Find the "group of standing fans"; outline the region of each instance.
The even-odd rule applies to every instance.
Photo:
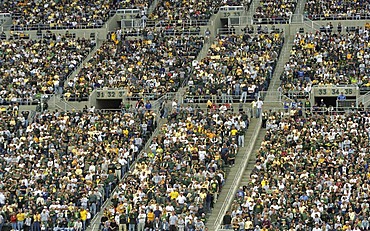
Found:
[[[364,112],[336,115],[328,115],[318,114],[308,117],[283,112],[265,111],[263,116],[265,120],[267,131],[265,137],[257,154],[256,162],[250,176],[249,183],[239,189],[230,210],[224,217],[224,225],[228,228],[238,230],[369,230],[369,188],[368,155],[370,118],[368,113]]]
[[[185,107],[175,106],[168,114],[168,122],[161,127],[158,135],[154,137],[149,146],[149,151],[140,156],[134,168],[118,186],[111,201],[113,205],[105,210],[101,222],[101,229],[108,230],[118,227],[123,230],[186,230],[205,230],[206,214],[211,211],[224,184],[226,167],[234,165],[239,146],[245,145],[237,138],[244,135],[249,123],[248,116],[225,109],[206,109],[190,106]]]
[[[360,26],[356,31],[348,33],[332,32],[323,32],[296,34],[293,47],[290,53],[289,61],[285,64],[284,71],[281,77],[282,82],[281,89],[286,95],[291,91],[298,91],[304,93],[310,93],[312,85],[341,85],[354,84],[363,87],[370,87],[369,69],[370,51],[366,44],[368,43],[369,29]]]
[[[309,118],[300,113],[262,112],[263,102],[256,96],[268,88],[285,39],[281,30],[266,31],[259,28],[256,33],[245,32],[241,35],[216,36],[215,42],[210,45],[207,57],[198,62],[196,58],[212,33],[207,29],[205,36],[176,34],[172,28],[184,27],[186,20],[195,22],[197,35],[200,29],[221,6],[243,5],[249,9],[252,1],[219,0],[215,1],[159,1],[151,14],[146,15],[152,1],[135,0],[131,1],[108,0],[86,1],[73,0],[39,1],[13,1],[5,0],[0,2],[0,11],[12,13],[12,29],[17,31],[65,28],[101,28],[117,8],[141,8],[140,19],[160,21],[161,31],[147,29],[140,32],[141,39],[126,39],[127,32],[118,30],[97,50],[74,78],[67,79],[95,47],[95,43],[87,39],[74,38],[57,34],[37,40],[0,40],[0,104],[12,104],[9,108],[0,112],[0,230],[37,231],[84,231],[106,201],[108,205],[103,211],[98,229],[105,231],[206,231],[207,213],[212,211],[225,182],[228,168],[234,166],[237,153],[244,144],[244,135],[250,123],[247,113],[233,111],[229,103],[252,101],[252,116],[263,117],[263,126],[267,131],[258,153],[249,183],[239,189],[229,211],[223,218],[224,228],[238,230],[352,230],[369,230],[369,154],[370,116],[363,112],[340,115],[312,114]],[[333,32],[331,22],[324,31],[313,33],[298,33],[283,72],[281,90],[285,93],[292,91],[310,92],[312,85],[349,84],[370,87],[369,72],[368,28],[359,27],[351,33]],[[28,112],[19,112],[19,104],[30,104],[42,98],[44,94],[56,94],[68,100],[85,101],[95,88],[123,88],[127,99],[140,99],[136,106],[127,105],[119,111],[97,111],[92,108],[77,112],[44,111],[31,116]],[[325,1],[309,0],[305,5],[306,14],[312,19],[368,18],[369,3],[365,1]],[[261,0],[253,17],[256,24],[288,23],[297,6],[296,0]],[[162,106],[163,112],[154,112],[149,101],[145,102],[142,98],[156,99],[169,92],[175,92],[187,82],[187,102],[208,102],[208,107],[179,105],[175,100],[170,106]],[[167,121],[159,128],[159,134],[153,137],[146,152],[141,152],[155,129],[159,115]]]
[[[128,97],[140,97],[152,95],[152,98],[156,98],[168,92],[176,92],[190,72],[191,65],[191,61],[196,58],[204,43],[204,38],[201,36],[167,36],[167,37],[151,34],[147,35],[143,40],[123,40],[119,30],[113,34],[111,38],[100,47],[95,54],[83,67],[73,80],[68,81],[64,94],[67,99],[74,98],[80,99],[85,98],[96,88],[118,88],[125,89]]]
[[[27,113],[20,113],[15,105],[12,110],[1,112],[0,133],[0,228],[18,230],[28,229],[33,231],[50,230],[84,230],[93,216],[99,211],[105,200],[109,198],[112,191],[135,160],[143,146],[155,128],[156,124],[155,113],[142,107],[131,107],[121,112],[98,112],[91,109],[80,112],[48,112],[40,113],[32,117]]]

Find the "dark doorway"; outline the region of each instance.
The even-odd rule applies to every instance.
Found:
[[[120,109],[121,105],[122,99],[112,99],[110,100],[97,100],[96,103],[96,109]]]
[[[322,102],[328,107],[329,106],[331,106],[336,107],[336,103],[337,97],[315,97],[315,104],[318,104],[316,105],[321,106]]]

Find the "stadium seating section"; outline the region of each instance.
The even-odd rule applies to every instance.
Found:
[[[182,85],[184,80],[190,72],[191,67],[190,62],[196,58],[203,45],[203,38],[198,36],[176,36],[160,37],[149,34],[144,40],[127,40],[118,44],[112,41],[105,42],[92,58],[86,63],[74,80],[71,80],[65,90],[65,95],[67,99],[74,100],[82,100],[86,98],[93,89],[105,87],[110,88],[123,88],[127,91],[128,97],[133,97],[138,98],[145,94],[149,99],[156,99],[165,93],[170,92],[175,92]]]
[[[69,76],[75,69],[86,57],[95,45],[92,41],[85,39],[75,39],[64,36],[56,35],[52,35],[49,39],[37,40],[20,39],[16,40],[4,40],[0,41],[0,71],[1,79],[0,104],[20,103],[21,104],[32,104],[38,101],[43,94],[51,94],[58,93],[60,89]]]
[[[289,23],[290,18],[293,14],[297,5],[297,0],[261,0],[260,2],[260,6],[258,7],[257,8],[255,13],[253,17],[254,18],[254,22],[258,24],[285,24]]]
[[[310,0],[305,3],[305,15],[311,19],[316,20],[342,20],[349,19],[353,20],[364,19],[370,19],[369,8],[369,1],[362,0],[356,1],[342,1],[338,0],[332,1]]]
[[[206,57],[198,63],[193,63],[194,70],[188,84],[189,86],[187,96],[187,102],[206,102],[210,99],[215,100],[216,96],[222,95],[221,103],[227,103],[243,101],[243,102],[250,101],[256,98],[257,93],[262,90],[267,90],[273,72],[282,46],[284,42],[284,38],[280,32],[275,31],[270,33],[252,33],[254,34],[245,33],[242,35],[228,35],[222,36],[213,43],[210,48]]]
[[[26,215],[36,221],[41,212],[41,223],[36,225],[33,221],[33,228],[38,229],[41,225],[51,230],[55,228],[68,228],[64,222],[67,218],[69,224],[81,219],[85,228],[87,211],[92,217],[96,214],[117,184],[119,179],[126,173],[140,151],[156,125],[153,112],[139,109],[123,112],[95,112],[91,111],[77,112],[48,112],[39,114],[30,121],[29,114],[20,114],[16,106],[7,112],[1,112],[0,133],[1,144],[0,149],[0,174],[1,182],[0,197],[1,215],[5,221],[11,221],[12,215],[17,214]]]
[[[303,25],[294,37],[288,60],[283,69],[279,90],[287,96],[300,95],[306,98],[314,85],[355,85],[365,92],[370,90],[369,22],[363,27],[355,25],[343,26],[333,20],[369,20],[370,0],[307,0],[303,6],[296,0],[259,0],[246,17],[233,14],[229,21],[254,21],[243,29],[225,26],[222,18],[208,28],[211,17],[225,6],[242,6],[245,13],[252,7],[252,0],[170,0],[52,0],[26,0],[22,1],[0,0],[0,211],[0,231],[85,231],[97,213],[102,214],[93,230],[106,231],[206,231],[207,216],[217,202],[239,150],[244,147],[244,137],[255,111],[244,111],[245,102],[261,103],[259,93],[268,89],[287,37],[280,24],[289,24],[296,9],[304,10],[305,24],[310,20],[325,20],[321,26],[311,21],[312,28],[317,27],[317,32],[304,33]],[[369,113],[353,110],[347,113],[322,112],[317,106],[301,109],[302,102],[294,101],[294,109],[263,111],[262,125],[267,131],[259,149],[247,184],[238,189],[235,196],[230,190],[231,206],[223,221],[223,228],[243,231],[292,230],[352,230],[370,230],[369,211]],[[122,89],[125,99],[116,110],[97,110],[93,107],[66,112],[48,110],[47,100],[51,98],[67,105],[87,103],[92,92],[96,90]],[[104,25],[117,12],[126,9],[135,12],[120,22],[136,25],[132,28],[117,28],[119,21]],[[88,38],[80,38],[75,29],[85,29]],[[20,110],[30,105],[38,105],[35,111]],[[234,110],[231,103],[238,103],[239,111]],[[100,31],[108,37],[102,41]],[[222,27],[219,34],[215,33],[216,27]]]
[[[291,50],[289,62],[285,64],[285,69],[281,77],[282,83],[282,90],[286,95],[291,91],[297,91],[307,95],[313,85],[319,85],[356,84],[363,88],[370,87],[369,76],[369,51],[366,45],[366,40],[369,30],[365,28],[359,28],[353,32],[342,34],[338,32],[321,32],[301,34],[300,33],[295,36],[293,49]]]
[[[292,228],[298,230],[314,229],[319,230],[349,230],[365,230],[369,229],[368,212],[368,170],[367,157],[368,135],[367,124],[369,119],[368,114],[330,115],[316,114],[309,118],[288,113],[271,111],[265,113],[267,132],[265,137],[257,154],[257,159],[251,174],[249,184],[241,187],[238,191],[231,209],[232,221],[232,228],[237,230],[241,227],[246,230],[258,228],[268,229],[288,230]]]

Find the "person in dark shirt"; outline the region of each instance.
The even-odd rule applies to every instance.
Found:
[[[135,230],[136,228],[137,221],[138,215],[136,211],[134,210],[130,212],[129,217],[129,230],[132,231],[130,230]]]
[[[154,212],[155,218],[160,218],[160,217],[162,213],[159,209],[158,205],[156,209]]]
[[[99,229],[100,231],[106,222],[107,221],[108,221],[107,211],[104,211],[103,216],[102,214],[101,221],[99,227]]]
[[[116,220],[113,220],[110,222],[109,231],[118,231],[118,226],[116,222],[114,221]]]
[[[231,219],[230,211],[227,211],[223,218],[223,221],[224,229],[230,229],[232,228],[231,223],[232,217]]]
[[[127,231],[128,218],[126,214],[124,213],[122,213],[119,218],[119,230]]]

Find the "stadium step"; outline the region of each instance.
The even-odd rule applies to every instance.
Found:
[[[246,152],[249,145],[254,145],[250,142],[255,130],[255,129],[258,123],[257,124],[258,119],[252,118],[248,129],[245,135],[245,147],[240,148],[235,160],[236,165],[230,168],[229,172],[227,175],[225,183],[220,193],[212,211],[209,215],[206,226],[207,226],[209,231],[214,231],[216,227],[215,226],[215,222],[219,219],[220,219],[219,213],[222,207],[225,206],[225,202],[226,202],[229,190],[233,187],[235,187],[234,183],[233,183],[235,178],[237,177],[238,167],[239,169],[239,164],[244,162],[244,155],[242,155]],[[254,159],[252,157],[252,161],[255,160],[255,156]],[[222,218],[224,216],[221,216],[221,220]]]

